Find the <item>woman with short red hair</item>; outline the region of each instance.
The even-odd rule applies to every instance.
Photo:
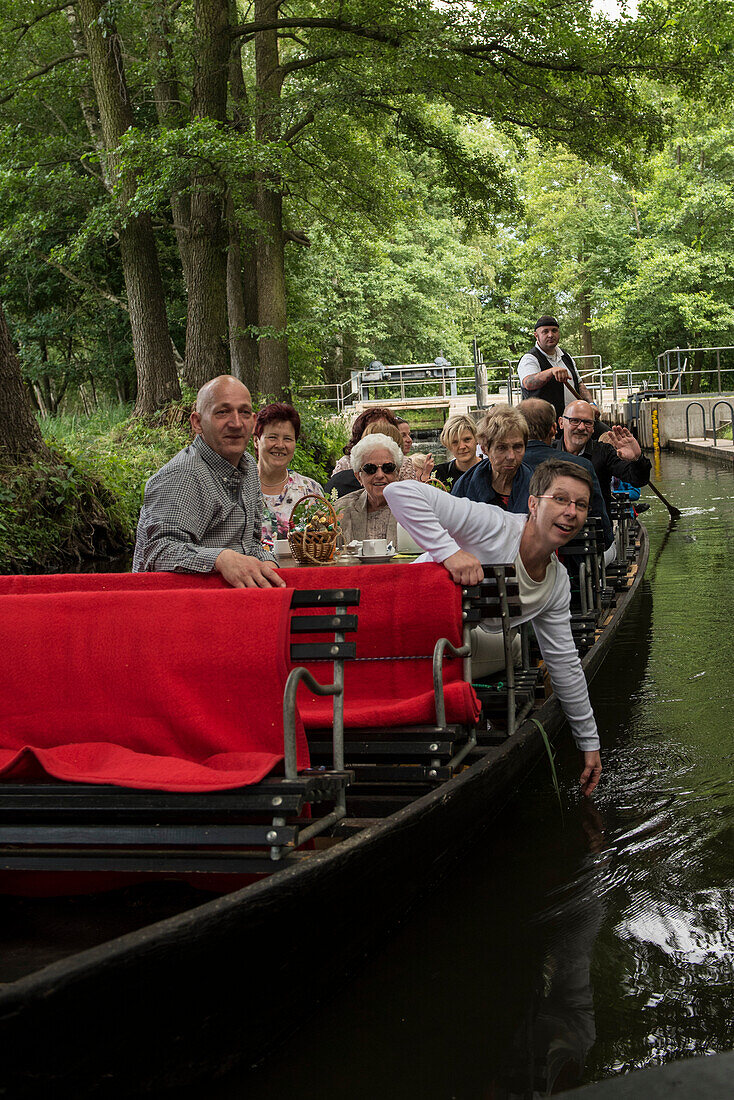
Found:
[[[309,493],[324,494],[321,485],[314,480],[289,468],[300,432],[300,417],[296,410],[286,403],[276,402],[263,407],[258,414],[253,433],[253,442],[258,465],[263,503],[262,516],[262,543],[271,548],[275,540],[287,538],[291,514],[297,502]]]

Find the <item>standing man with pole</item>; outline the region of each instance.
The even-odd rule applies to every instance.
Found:
[[[593,396],[580,378],[573,358],[559,346],[559,325],[556,317],[545,315],[538,319],[535,326],[536,345],[522,357],[518,365],[518,374],[521,385],[523,399],[539,398],[553,404],[557,417],[562,416],[566,405],[580,395],[582,399],[589,402],[595,410],[595,416],[599,416],[599,411],[593,400]],[[573,390],[563,384],[570,381]]]

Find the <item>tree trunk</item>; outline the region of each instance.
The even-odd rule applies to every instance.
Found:
[[[14,464],[29,463],[40,457],[50,458],[44,442],[23,382],[20,364],[13,346],[3,310],[0,304],[0,456]]]
[[[591,308],[589,295],[587,289],[582,289],[578,295],[578,302],[580,317],[580,324],[579,331],[581,352],[581,356],[593,356],[592,334],[589,325],[591,318]],[[594,364],[592,359],[584,359],[580,369],[582,376],[593,373]]]
[[[256,237],[249,225],[244,230],[239,226],[232,196],[228,196],[227,215],[229,243],[227,277],[228,316],[230,335],[230,353],[233,373],[248,386],[253,397],[259,391],[259,356],[257,339],[252,334],[258,322],[257,271]],[[232,42],[229,60],[229,87],[233,126],[240,134],[251,134],[251,122],[247,92],[242,69],[242,38],[236,37]],[[236,0],[229,0],[230,22],[234,25],[237,21]],[[254,191],[254,177],[250,181]]]
[[[251,233],[247,233],[245,246],[248,252],[244,255],[231,197],[228,201],[228,216],[229,244],[227,274],[227,294],[230,341],[230,353],[233,373],[247,386],[253,396],[258,392],[259,380],[259,363],[257,341],[250,333],[249,329],[257,324],[257,298],[255,246]]]
[[[694,352],[692,369],[688,375],[688,393],[693,394],[699,394],[701,391],[701,374],[703,366],[704,356],[704,351],[699,349]]]
[[[186,120],[171,41],[171,31],[168,11],[165,3],[159,2],[151,12],[151,18],[147,38],[148,55],[156,74],[153,91],[158,119],[162,125],[171,128],[178,128],[186,124]],[[190,198],[189,194],[173,193],[169,199],[184,282],[187,292],[190,284],[191,262],[189,245],[190,223]]]
[[[212,377],[229,372],[227,317],[227,250],[228,240],[225,213],[225,190],[223,182],[214,172],[196,174],[192,179],[190,253],[191,260],[184,379],[196,389]],[[229,55],[230,46],[228,0],[196,0],[194,7],[197,42],[197,64],[194,82],[193,112],[195,117],[225,122]]]
[[[259,341],[260,393],[281,398],[290,394],[290,381],[286,327],[287,318],[282,213],[282,198],[279,178],[259,172],[257,178],[256,207],[262,223],[257,246],[258,323],[264,332]],[[280,101],[283,76],[279,60],[277,31],[259,31],[255,37],[256,100],[256,137],[264,144],[280,139]],[[279,0],[255,0],[255,18],[256,22],[271,20],[278,14]]]
[[[120,232],[120,250],[126,287],[139,390],[134,412],[138,415],[150,415],[169,401],[181,398],[169,332],[164,295],[150,215],[126,216],[124,209],[135,193],[135,180],[124,180],[119,188],[123,209],[123,223]],[[118,175],[116,150],[121,138],[133,123],[133,114],[124,74],[121,45],[115,24],[110,21],[107,5],[98,0],[77,0],[87,47],[111,178],[116,179]]]

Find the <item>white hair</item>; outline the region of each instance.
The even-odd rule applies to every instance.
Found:
[[[381,433],[373,433],[362,437],[354,446],[349,456],[352,469],[357,475],[370,454],[378,450],[388,450],[398,470],[402,467],[404,456],[402,450],[390,437]]]

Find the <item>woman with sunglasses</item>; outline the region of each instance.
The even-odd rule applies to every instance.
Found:
[[[397,538],[397,521],[390,511],[384,496],[384,487],[398,480],[404,457],[401,447],[387,435],[381,433],[367,434],[353,446],[350,456],[352,468],[362,488],[343,497],[339,501],[340,521],[345,545],[354,540],[383,539],[394,542]]]

